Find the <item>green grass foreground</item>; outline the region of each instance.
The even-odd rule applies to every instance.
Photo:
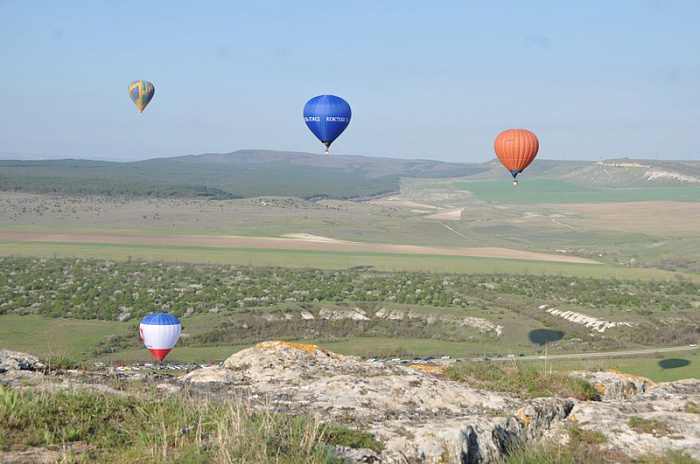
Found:
[[[331,455],[330,444],[381,450],[381,445],[369,434],[334,424],[323,424],[319,417],[287,415],[255,410],[243,401],[219,402],[183,395],[166,396],[149,386],[129,385],[123,395],[86,390],[50,391],[45,389],[29,390],[11,390],[0,386],[0,450],[6,452],[38,447],[61,452],[67,456],[66,462],[126,462],[213,463],[224,462],[327,463],[340,462]]]

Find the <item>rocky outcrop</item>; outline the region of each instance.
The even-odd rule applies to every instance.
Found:
[[[700,403],[700,381],[694,379],[647,386],[643,391],[626,399],[622,398],[608,401],[588,403],[584,402],[577,403],[571,412],[568,420],[585,430],[600,431],[606,435],[608,441],[600,447],[622,451],[631,456],[647,454],[663,454],[669,451],[685,451],[696,460],[700,460],[700,415],[697,410]]]
[[[441,379],[437,368],[431,372],[389,363],[363,361],[355,357],[336,354],[316,346],[282,342],[266,342],[232,355],[221,368],[193,371],[182,379],[185,385],[214,385],[240,392],[244,389],[259,407],[272,407],[292,413],[301,412],[317,414],[324,420],[352,425],[371,431],[384,445],[384,450],[372,458],[383,463],[488,463],[500,459],[512,448],[543,440],[565,443],[568,438],[566,428],[573,425],[602,432],[610,438],[607,445],[612,449],[621,449],[631,456],[674,450],[688,451],[695,459],[700,458],[700,415],[682,409],[695,397],[700,399],[700,382],[696,380],[655,385],[647,379],[614,372],[572,374],[585,376],[598,388],[603,402],[584,402],[569,398],[540,398],[526,401],[487,391],[473,389],[464,384]],[[674,421],[683,432],[650,437],[628,425],[632,417],[657,417],[665,421]],[[370,460],[350,460],[350,462],[374,462]]]
[[[571,373],[586,378],[599,390],[602,401],[581,401],[571,398],[542,398],[522,400],[445,379],[439,366],[429,369],[384,362],[368,362],[356,357],[337,354],[317,346],[285,342],[265,342],[230,356],[222,366],[194,370],[181,377],[130,371],[117,373],[135,379],[146,378],[165,394],[187,393],[218,401],[248,401],[251,406],[295,414],[299,413],[316,415],[322,422],[337,423],[369,431],[385,446],[381,452],[335,448],[335,455],[349,463],[463,463],[472,464],[497,462],[513,448],[543,441],[564,445],[570,438],[567,429],[573,426],[602,433],[608,440],[599,447],[622,451],[631,457],[674,450],[688,453],[693,459],[700,459],[700,380],[655,384],[646,379],[617,372]],[[0,366],[14,366],[0,373],[0,383],[26,388],[27,378],[14,377],[14,373],[30,372],[21,367],[38,366],[36,357],[4,351],[0,352]],[[115,372],[75,373],[80,382],[72,382],[70,371],[51,382],[38,382],[43,387],[96,388],[102,386],[105,393],[112,393],[107,387]],[[37,370],[36,375],[57,375]]]
[[[592,384],[599,392],[602,401],[627,400],[646,392],[655,386],[655,383],[644,377],[628,374],[613,370],[609,370],[604,372],[570,372],[571,375],[584,378]]]
[[[33,371],[41,369],[44,367],[43,365],[37,357],[26,353],[2,349],[0,352],[0,373],[1,373],[11,370],[26,370]]]

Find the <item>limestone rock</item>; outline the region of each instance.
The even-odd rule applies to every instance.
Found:
[[[240,351],[226,360],[223,367],[193,372],[182,378],[185,383],[219,384],[229,391],[246,392],[254,405],[294,413],[316,414],[324,421],[340,423],[370,431],[385,447],[379,456],[382,463],[489,463],[502,459],[513,446],[523,446],[542,440],[565,443],[568,438],[565,428],[575,425],[604,433],[608,438],[608,447],[622,449],[631,456],[675,450],[689,452],[696,460],[700,455],[700,415],[683,412],[683,408],[700,395],[700,382],[692,381],[656,385],[647,379],[615,372],[573,374],[587,377],[601,392],[602,402],[583,402],[568,398],[540,398],[526,401],[487,391],[470,388],[464,384],[443,379],[437,374],[395,364],[363,361],[357,357],[335,354],[317,346],[283,342],[264,342],[252,348]],[[627,425],[633,415],[683,423],[683,436],[677,426],[665,436],[651,438]],[[365,458],[345,456],[347,462],[373,462],[375,453],[368,452]]]
[[[12,370],[30,370],[32,371],[41,369],[44,367],[37,357],[27,353],[13,351],[2,349],[0,352],[0,373]]]
[[[639,394],[643,393],[654,386],[654,382],[644,377],[624,373],[612,370],[602,372],[572,372],[571,375],[582,377],[589,381],[599,392],[603,401],[622,399],[628,399]]]
[[[600,391],[602,401],[581,401],[571,398],[541,398],[524,400],[444,379],[438,366],[430,371],[393,363],[363,361],[359,358],[333,353],[317,346],[278,341],[262,343],[233,355],[221,366],[196,369],[181,377],[130,372],[118,373],[133,381],[141,380],[151,382],[164,394],[198,395],[212,401],[245,401],[253,408],[316,416],[320,422],[337,423],[371,432],[385,446],[381,453],[334,446],[331,450],[334,456],[347,463],[407,464],[412,463],[494,463],[506,456],[510,449],[543,441],[553,444],[565,444],[569,438],[567,429],[573,426],[602,433],[608,441],[598,446],[621,451],[632,457],[675,450],[686,453],[700,461],[700,379],[656,384],[646,379],[617,372],[571,373],[586,378]],[[41,363],[31,355],[0,350],[0,383],[24,389],[30,379],[27,374],[52,378],[52,382],[38,381],[37,388],[91,388],[110,394],[127,394],[108,387],[115,374],[105,371],[46,373],[26,369],[38,369]]]

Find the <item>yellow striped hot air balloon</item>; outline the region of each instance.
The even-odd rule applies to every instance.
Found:
[[[153,84],[147,81],[142,80],[138,80],[131,83],[128,88],[129,95],[142,114],[144,110],[154,96],[155,88]]]

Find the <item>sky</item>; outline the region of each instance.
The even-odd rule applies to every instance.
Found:
[[[324,147],[306,127],[301,114],[306,100],[324,93],[343,97],[352,106],[352,119],[346,131],[331,145],[331,154],[480,163],[494,158],[493,142],[498,133],[509,128],[526,128],[537,134],[540,144],[539,159],[594,160],[620,158],[700,160],[697,136],[700,129],[700,4],[697,0],[476,1],[452,0],[254,1],[0,0],[0,156],[13,158],[16,154],[123,161],[257,149],[323,153]],[[154,83],[157,92],[142,116],[127,94],[129,83],[141,79]]]

